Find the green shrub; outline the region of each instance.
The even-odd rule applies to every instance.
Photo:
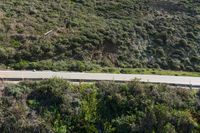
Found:
[[[19,98],[23,96],[29,92],[30,92],[31,89],[27,86],[23,85],[19,85],[21,84],[17,85],[10,85],[6,87],[4,91],[5,95],[10,96],[12,96],[16,98]]]
[[[16,69],[33,69],[32,62],[38,63],[35,67],[40,70],[48,69],[53,70],[87,71],[92,69],[86,62],[104,67],[141,68],[141,67],[156,68],[179,70],[186,70],[184,66],[190,66],[194,72],[199,70],[195,65],[199,65],[199,61],[195,64],[184,62],[182,57],[187,58],[190,62],[192,57],[198,57],[199,53],[198,27],[199,21],[198,15],[199,11],[199,3],[195,1],[184,1],[175,0],[175,2],[165,1],[153,2],[145,0],[103,1],[67,1],[60,0],[57,2],[48,0],[47,3],[37,0],[30,2],[23,0],[17,2],[15,0],[8,1],[3,1],[1,5],[1,11],[0,16],[2,20],[0,29],[1,33],[0,38],[0,43],[2,46],[0,50],[0,59],[1,63]],[[175,63],[177,59],[182,65],[171,66],[169,59],[172,59]],[[19,65],[20,60],[30,62],[30,66]],[[50,60],[54,63],[41,65],[38,62],[47,62]],[[55,62],[62,62],[62,67],[58,67]],[[163,65],[159,59],[162,57],[166,63]],[[149,63],[149,57],[153,57],[152,63]],[[51,30],[53,31],[47,35],[43,35]],[[28,18],[24,22],[24,15]],[[13,50],[8,51],[8,47]],[[175,48],[180,50],[175,52]],[[76,59],[75,63],[72,62]],[[161,10],[166,12],[160,12]]]
[[[26,82],[15,85],[10,85],[6,87],[0,99],[0,128],[2,132],[49,132],[61,133],[70,132],[87,132],[107,132],[111,133],[136,132],[159,132],[163,133],[168,132],[198,132],[200,128],[199,106],[198,103],[200,97],[199,92],[196,91],[169,87],[165,85],[159,85],[145,84],[138,82],[138,80],[128,83],[101,82],[94,84],[70,84],[66,81],[57,78],[48,80],[33,82]]]

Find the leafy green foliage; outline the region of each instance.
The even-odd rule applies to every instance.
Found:
[[[192,131],[197,132],[199,129],[198,121],[192,119],[193,113],[197,111],[196,104],[197,106],[197,101],[196,96],[188,91],[184,90],[171,90],[165,86],[161,86],[143,85],[136,82],[127,85],[115,84],[111,83],[103,84],[99,84],[100,91],[99,95],[100,100],[99,111],[101,118],[102,125],[108,122],[114,128],[114,132],[166,132],[170,131],[179,132],[190,132]],[[103,130],[107,130],[105,126],[102,126]],[[169,126],[173,129],[169,129],[168,125]]]
[[[37,0],[28,1],[24,0],[19,1],[15,0],[8,1],[0,1],[0,64],[4,64],[16,69],[32,69],[31,64],[35,64],[34,68],[41,69],[48,69],[55,70],[59,67],[50,63],[49,60],[56,61],[61,61],[59,69],[64,70],[73,59],[76,63],[67,68],[67,70],[80,71],[85,71],[92,69],[86,64],[96,64],[102,67],[141,68],[158,68],[175,70],[200,71],[199,43],[200,29],[200,7],[199,2],[194,0],[175,0],[171,1],[161,0],[157,1],[147,0],[112,0],[108,1],[96,0],[89,0],[85,1],[81,0],[59,0],[55,1],[47,0],[46,2]],[[49,63],[45,67],[39,62]],[[48,35],[44,33],[53,30]]]
[[[14,98],[19,98],[28,93],[28,91],[29,93],[31,89],[27,86],[22,84],[23,85],[18,84],[20,85],[10,85],[5,88],[5,90],[4,90],[6,95],[16,97]]]
[[[174,133],[179,132],[179,133],[192,132],[197,133],[200,129],[200,113],[199,111],[200,107],[199,105],[200,91],[188,90],[177,88],[173,88],[163,85],[142,84],[136,80],[130,83],[101,82],[94,84],[87,84],[73,85],[63,80],[54,78],[56,79],[45,80],[38,82],[26,82],[6,87],[3,92],[0,98],[0,130],[3,132],[31,132],[29,133],[42,132],[46,133],[51,132],[59,133],[74,132],[89,133],[106,132],[110,133],[143,132],[158,132],[165,133],[170,132]]]

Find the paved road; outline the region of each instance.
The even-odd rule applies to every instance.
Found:
[[[109,81],[126,82],[130,81],[136,79],[134,78],[140,79],[141,82],[158,83],[171,84],[175,85],[188,86],[196,87],[200,88],[200,77],[196,77],[178,76],[169,76],[153,75],[149,75],[129,74],[116,74],[96,73],[89,73],[69,72],[62,72],[42,71],[35,71],[37,72],[31,71],[0,71],[0,78],[8,81],[12,81],[29,80],[36,80],[47,79],[55,77],[61,78],[66,80],[77,81],[83,81],[87,82],[92,81]]]

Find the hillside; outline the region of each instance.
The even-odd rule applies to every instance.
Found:
[[[142,132],[147,133],[199,133],[200,129],[200,91],[189,90],[177,88],[173,88],[163,85],[158,85],[144,84],[134,81],[131,83],[123,84],[119,84],[111,82],[104,82],[93,84],[88,84],[74,85],[59,79],[53,79],[37,82],[26,82],[15,85],[6,85],[0,96],[0,131],[4,133],[100,133],[138,133]]]
[[[107,1],[103,0],[68,0],[55,0],[57,1],[47,0],[43,1],[39,0],[34,0],[30,1],[24,0],[11,0],[7,1],[3,0],[0,3],[0,62],[1,66],[8,66],[17,69],[52,69],[82,71],[95,69],[95,67],[107,67],[136,68],[158,68],[172,70],[200,71],[200,2],[197,0],[111,0]],[[49,34],[45,35],[48,31],[52,31]]]

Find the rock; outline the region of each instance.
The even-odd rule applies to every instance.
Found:
[[[37,10],[33,8],[30,8],[29,10],[29,14],[32,15],[37,14]]]

